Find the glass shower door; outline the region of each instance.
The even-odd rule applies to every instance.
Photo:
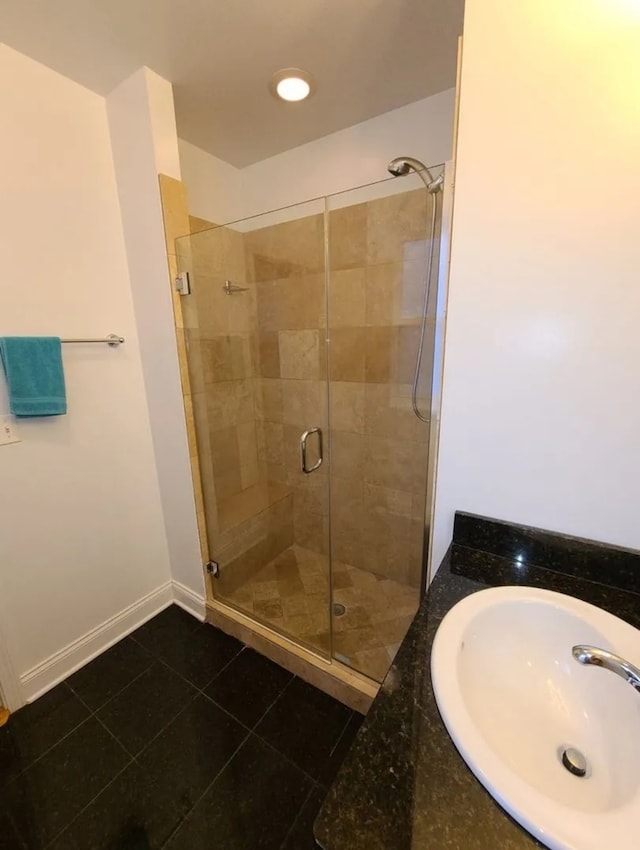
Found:
[[[192,295],[185,298],[189,364],[210,554],[220,565],[220,575],[213,583],[215,597],[323,655],[330,654],[329,512],[327,427],[325,238],[323,201],[316,201],[214,228],[178,240],[179,269],[190,273]]]
[[[424,546],[429,424],[417,418],[412,409],[412,386],[422,327],[429,230],[433,198],[415,174],[335,195],[328,199],[329,240],[328,299],[331,523],[333,654],[336,659],[379,681],[384,677],[418,607],[424,582]],[[430,414],[437,264],[435,256],[416,404],[428,420]]]

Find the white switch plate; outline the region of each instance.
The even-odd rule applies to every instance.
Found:
[[[15,419],[12,415],[8,414],[0,415],[0,445],[3,445],[20,442],[20,438],[18,435]]]

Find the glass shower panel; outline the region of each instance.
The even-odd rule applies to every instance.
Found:
[[[412,386],[420,338],[433,196],[429,194],[415,174],[332,196],[328,201],[329,238],[328,301],[332,595],[334,658],[379,681],[383,678],[418,607],[424,580],[423,568],[429,424],[418,420],[412,409]],[[434,264],[417,402],[425,418],[430,417],[437,255]]]
[[[328,457],[322,458],[320,436],[327,436],[327,382],[324,200],[299,205],[197,233],[179,240],[177,248],[180,271],[189,271],[192,294],[183,298],[191,385],[210,554],[220,565],[219,577],[211,582],[215,597],[326,657],[330,652],[330,626]],[[306,441],[306,465],[308,469],[323,461],[312,473],[302,470],[301,437],[311,429]]]

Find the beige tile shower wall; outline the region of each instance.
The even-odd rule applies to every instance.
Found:
[[[192,390],[205,400],[199,431],[209,435],[201,449],[213,474],[203,481],[209,531],[216,525],[216,554],[234,567],[227,575],[229,592],[263,564],[267,554],[294,541],[323,554],[329,550],[327,465],[310,476],[300,472],[299,439],[303,431],[317,424],[327,432],[327,370],[323,216],[316,215],[244,233],[220,227],[201,233],[184,249],[194,277],[197,310],[185,319],[192,348]],[[413,585],[420,583],[428,429],[413,416],[410,398],[423,297],[428,199],[424,191],[416,191],[331,211],[329,295],[332,476],[332,538],[334,558]],[[434,324],[429,322],[419,403],[428,412]],[[226,278],[249,291],[229,297],[222,289]]]
[[[320,425],[326,434],[327,408],[326,363],[326,316],[324,260],[324,220],[321,214],[306,217],[247,232],[244,238],[247,279],[255,286],[257,314],[256,354],[259,389],[260,459],[266,465],[267,477],[272,484],[288,488],[292,495],[293,535],[295,543],[317,552],[328,554],[328,477],[326,464],[309,476],[300,470],[299,440],[304,430]],[[309,440],[309,463],[317,458],[317,440],[312,436]]]
[[[202,422],[203,450],[209,458],[215,484],[215,500],[205,498],[205,504],[215,508],[220,533],[242,521],[242,494],[264,481],[258,468],[255,402],[255,373],[252,348],[252,333],[255,322],[255,300],[252,288],[235,295],[227,295],[224,290],[225,279],[237,286],[246,287],[242,234],[225,227],[218,227],[197,233],[185,247],[189,252],[187,264],[191,269],[194,305],[197,316],[197,328],[190,329],[190,339],[199,359],[198,390],[203,393],[206,424]]]
[[[216,584],[216,594],[224,598],[293,542],[292,513],[288,489],[269,484],[261,447],[264,442],[262,423],[258,418],[262,405],[257,372],[256,300],[255,284],[246,274],[243,234],[228,227],[203,228],[196,222],[200,231],[181,247],[181,265],[190,268],[192,279],[192,299],[197,326],[189,329],[191,372],[192,383],[197,382],[203,403],[195,405],[203,462],[204,503],[212,554],[221,563],[221,579]],[[224,288],[226,280],[243,291],[228,295]]]
[[[329,218],[330,269],[329,286],[330,366],[332,465],[332,551],[335,559],[417,587],[421,574],[427,462],[428,425],[416,419],[411,408],[411,387],[419,341],[425,277],[427,216],[432,212],[426,191],[417,190],[331,211]],[[419,400],[422,411],[429,412],[434,326],[428,323]]]
[[[189,447],[189,452],[197,513],[197,518],[202,562],[206,563],[209,559],[207,532],[203,494],[203,483],[201,479],[196,432],[194,399],[192,391],[187,352],[187,337],[189,322],[194,320],[188,309],[183,312],[183,305],[188,306],[175,291],[174,280],[178,273],[178,266],[176,252],[176,238],[190,234],[190,224],[185,187],[182,182],[164,175],[159,175],[159,184],[163,213],[170,283],[173,301],[177,345]]]
[[[417,586],[420,581],[426,480],[428,425],[418,421],[411,409],[411,385],[419,339],[424,287],[427,215],[431,212],[426,191],[414,191],[332,211],[329,218],[329,293],[331,428],[332,553],[336,559]],[[323,216],[316,215],[245,233],[246,276],[256,285],[258,339],[257,354],[263,435],[261,449],[269,479],[293,487],[294,541],[318,552],[328,551],[328,507],[327,468],[306,477],[299,470],[299,436],[307,427],[326,424],[326,316],[324,271]],[[420,392],[421,409],[429,410],[433,323],[429,323]]]
[[[221,560],[223,578],[215,587],[222,598],[293,542],[292,519],[293,508],[289,490],[267,483],[266,464],[259,460],[258,402],[256,396],[256,311],[254,286],[246,280],[242,234],[188,214],[185,190],[182,182],[160,175],[169,269],[172,283],[180,268],[190,270],[194,295],[181,299],[172,287],[178,349],[203,562],[213,556]],[[225,279],[249,289],[238,296],[227,296],[222,289]],[[176,238],[190,234],[198,237],[182,240],[176,249]],[[176,250],[181,252],[179,265]]]

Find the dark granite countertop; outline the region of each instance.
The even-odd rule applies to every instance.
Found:
[[[436,630],[447,611],[462,598],[486,587],[512,584],[541,587],[578,597],[613,613],[640,629],[640,556],[625,550],[601,549],[587,541],[576,541],[581,547],[586,542],[605,562],[612,551],[615,588],[595,581],[589,570],[589,580],[557,572],[559,562],[553,561],[553,569],[534,565],[520,555],[516,561],[496,553],[501,547],[489,546],[494,552],[480,551],[454,542],[416,616],[377,697],[315,821],[315,837],[324,850],[518,850],[527,850],[543,846],[511,819],[474,777],[451,741],[439,715],[430,681],[430,650]],[[469,543],[469,537],[458,533],[455,537]],[[537,552],[537,561],[544,563],[544,556]],[[565,547],[572,538],[561,538]]]

